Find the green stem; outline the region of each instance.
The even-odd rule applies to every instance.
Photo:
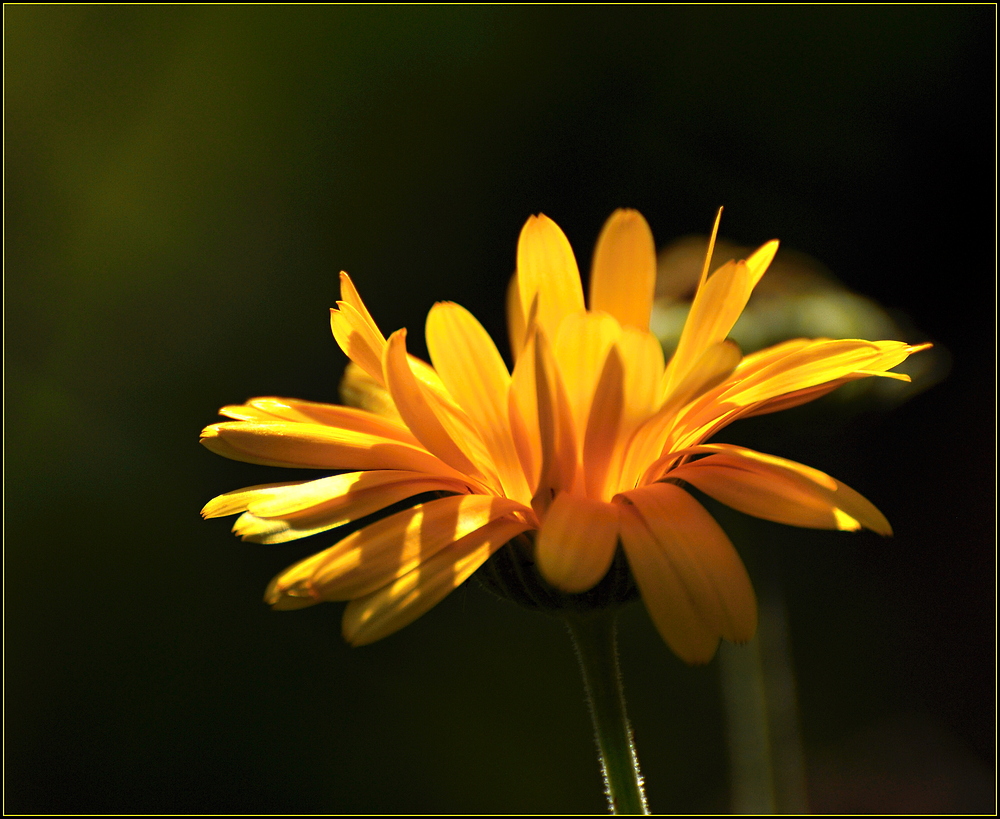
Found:
[[[759,570],[759,634],[747,645],[739,646],[723,643],[718,651],[726,713],[732,792],[732,813],[761,815],[772,814],[802,815],[808,812],[808,804],[804,757],[798,717],[796,687],[784,602],[776,571]]]
[[[738,646],[723,642],[718,653],[727,722],[727,733],[730,769],[731,799],[731,813],[738,815],[771,815],[777,813],[774,789],[774,774],[772,766],[772,752],[765,687],[760,652],[759,638],[755,637],[749,644]]]
[[[569,629],[583,676],[611,813],[618,815],[649,815],[631,728],[627,716],[618,659],[616,635],[616,613],[612,608],[586,613],[563,613]]]

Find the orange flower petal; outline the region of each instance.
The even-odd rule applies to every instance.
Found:
[[[516,364],[519,358],[527,338],[527,319],[526,312],[520,300],[520,286],[516,271],[508,283],[506,299],[507,308],[508,334],[512,357]]]
[[[422,386],[437,414],[448,429],[452,430],[456,441],[460,441],[463,449],[481,469],[491,474],[489,467],[491,460],[476,426],[461,407],[456,403],[433,367],[422,360],[412,355],[408,355],[410,370]]]
[[[536,540],[536,558],[538,568],[544,578],[555,587],[569,593],[579,593],[590,589],[602,579],[610,567],[618,541],[619,528],[617,507],[613,504],[562,493],[556,497],[547,511]]]
[[[541,214],[529,218],[521,231],[517,251],[517,274],[521,308],[527,313],[537,298],[537,323],[554,339],[564,316],[585,308],[578,266],[570,244],[560,228],[549,218]]]
[[[720,637],[737,643],[751,639],[756,629],[756,601],[750,581],[742,562],[726,535],[704,508],[686,492],[671,484],[659,483],[627,492],[617,498],[621,504],[621,540],[645,605],[662,637],[681,658],[690,663],[706,663],[714,654]]]
[[[909,345],[896,341],[832,340],[821,339],[803,345],[752,373],[735,372],[733,385],[719,396],[720,400],[747,405],[767,400],[788,393],[810,388],[856,374],[873,375],[896,366],[907,358],[911,351]]]
[[[752,291],[753,277],[745,262],[728,262],[711,275],[698,290],[681,334],[676,351],[667,367],[664,393],[669,394],[687,376],[707,349],[725,339],[743,311]]]
[[[490,456],[506,496],[527,502],[531,495],[518,458],[510,430],[508,395],[511,377],[492,339],[483,327],[467,310],[453,303],[437,303],[427,317],[426,341],[435,369],[454,400],[464,410],[478,430],[481,439]]]
[[[233,532],[245,540],[268,544],[282,543],[314,535],[346,524],[382,510],[395,503],[426,492],[468,493],[468,488],[463,482],[396,470],[381,470],[372,472],[350,473],[314,481],[286,492],[262,493],[251,501],[247,511],[234,523]]]
[[[205,518],[211,518],[222,517],[246,511],[251,500],[259,495],[272,489],[299,486],[308,482],[294,481],[257,485],[229,492],[214,498],[205,505],[201,511],[201,515]]]
[[[388,390],[380,380],[376,380],[352,360],[347,366],[339,387],[339,394],[345,405],[359,409],[391,419],[402,425],[402,420],[393,402]]]
[[[605,313],[591,313],[581,311],[565,316],[560,326],[552,350],[559,368],[576,429],[579,433],[585,429],[595,388],[610,348],[622,335],[622,328],[614,317]]]
[[[605,311],[613,316],[623,325],[631,326],[643,331],[648,330],[655,287],[657,264],[653,236],[648,224],[638,210],[618,209],[606,222],[598,239],[591,268],[589,305],[591,310]]]
[[[624,431],[629,432],[656,411],[662,403],[660,383],[664,373],[664,358],[663,349],[658,339],[650,333],[637,330],[632,327],[625,327],[617,342],[625,368],[625,416]]]
[[[361,409],[286,398],[261,397],[248,400],[244,405],[222,407],[219,413],[237,420],[269,424],[277,422],[295,422],[318,424],[372,434],[416,445],[416,440],[410,431],[401,422],[388,417],[381,417]]]
[[[822,472],[795,462],[736,446],[719,444],[697,447],[698,451],[717,453],[672,470],[669,476],[685,480],[715,499],[737,510],[760,518],[796,526],[854,531],[864,527],[886,536],[892,533],[889,523],[877,508],[856,491]]]
[[[530,491],[534,492],[538,485],[542,459],[542,448],[538,432],[539,428],[537,390],[535,366],[536,355],[535,346],[536,335],[533,329],[526,339],[522,353],[517,360],[512,374],[508,400],[508,407],[511,432],[522,470],[526,477]]]
[[[384,491],[392,491],[392,487],[418,487],[414,493],[439,490],[454,492],[468,492],[467,482],[440,476],[431,476],[411,471],[386,469],[382,470],[344,473],[306,482],[256,491],[249,500],[247,510],[256,516],[274,518],[288,518],[304,515],[312,515],[321,510],[331,512],[337,509],[345,512],[360,502],[364,496]],[[362,517],[369,512],[352,514],[350,519]]]
[[[481,479],[484,474],[463,449],[461,432],[449,423],[451,419],[437,404],[433,395],[417,379],[411,369],[405,346],[406,330],[402,329],[393,333],[388,342],[384,356],[384,368],[385,380],[398,411],[407,425],[424,447],[460,472]]]
[[[538,438],[541,449],[541,461],[539,481],[532,499],[532,506],[538,515],[542,515],[558,492],[572,490],[577,473],[577,449],[575,428],[564,386],[543,330],[538,327],[533,340],[535,356],[534,366],[537,406]]]
[[[666,392],[666,378],[661,385],[665,405],[664,409],[668,408],[675,414],[684,406],[691,404],[708,391],[722,383],[734,373],[742,358],[740,347],[730,340],[724,340],[709,345],[704,351],[696,364],[681,381],[676,384],[671,392]]]
[[[800,340],[785,343],[746,357],[727,379],[682,411],[668,445],[672,449],[688,448],[706,439],[738,418],[775,411],[797,405],[819,397],[850,380],[875,375],[894,375],[881,372],[900,363],[916,349],[902,342],[850,340]]]
[[[771,262],[778,248],[778,241],[772,240],[761,247],[745,261],[728,262],[700,283],[681,334],[676,351],[667,369],[664,393],[670,393],[687,375],[708,347],[724,340],[742,313],[754,288]]]
[[[273,466],[330,469],[400,469],[459,478],[464,477],[422,448],[378,435],[316,424],[298,423],[283,423],[263,424],[248,422],[228,422],[210,426],[203,430],[201,443],[213,452],[235,460]]]
[[[851,376],[824,384],[792,392],[763,401],[739,413],[740,418],[769,414],[788,409],[810,402],[828,394],[844,384],[856,379]]]
[[[378,328],[371,322],[354,306],[346,302],[338,302],[338,309],[331,309],[331,329],[335,339],[345,354],[365,370],[370,376],[378,381],[381,377],[380,361],[385,340]]]
[[[628,443],[620,485],[623,491],[637,485],[650,482],[652,478],[647,478],[649,465],[656,462],[665,448],[670,449],[671,436],[686,404],[716,385],[730,374],[740,359],[740,349],[731,341],[722,341],[708,347],[703,353],[697,364],[676,387],[659,410],[636,429]]]
[[[525,523],[505,518],[490,522],[439,551],[418,566],[379,590],[351,601],[344,611],[342,629],[345,640],[356,646],[368,644],[387,636],[412,622],[438,603],[448,594],[467,580],[495,551],[529,527]]]
[[[778,240],[771,240],[760,247],[746,259],[746,263],[751,275],[751,288],[755,287],[771,263],[779,248],[779,244]]]
[[[380,520],[348,536],[331,548],[312,556],[281,573],[269,585],[264,600],[277,608],[300,607],[304,598],[317,603],[323,600],[347,600],[372,593],[423,564],[440,550],[498,518],[523,508],[517,503],[501,498],[479,495],[455,495],[427,502]]]
[[[339,280],[341,288],[341,300],[349,305],[360,314],[366,324],[370,325],[378,336],[382,336],[359,294],[349,275],[346,271],[341,271],[339,275]]]
[[[583,444],[583,477],[588,498],[604,500],[609,476],[613,478],[617,477],[617,469],[613,469],[613,461],[619,449],[620,432],[624,411],[624,364],[617,348],[612,346],[607,355],[594,396],[586,426]]]

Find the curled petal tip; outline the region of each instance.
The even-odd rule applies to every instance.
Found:
[[[318,603],[322,600],[309,583],[296,583],[283,589],[277,581],[272,581],[264,595],[264,602],[277,611],[286,610],[293,610],[307,607]]]
[[[199,443],[206,446],[210,446],[211,441],[219,437],[220,433],[220,424],[213,424],[204,428],[200,434]]]

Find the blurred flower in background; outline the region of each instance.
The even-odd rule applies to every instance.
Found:
[[[790,338],[899,339],[913,343],[930,341],[903,312],[888,309],[871,298],[848,289],[829,269],[807,254],[783,247],[778,251],[766,275],[754,291],[730,335],[746,354]],[[671,242],[659,252],[656,293],[650,323],[651,331],[660,339],[668,353],[676,348],[700,276],[706,236],[690,236]],[[910,380],[892,379],[862,379],[835,392],[822,406],[847,415],[875,406],[886,410],[945,379],[950,365],[950,354],[938,343],[924,354],[903,361],[895,371],[910,376]],[[753,250],[721,238],[715,244],[716,258],[743,258]]]

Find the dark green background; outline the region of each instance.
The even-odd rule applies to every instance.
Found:
[[[332,539],[273,547],[239,543],[223,521],[201,522],[197,510],[214,494],[290,474],[222,460],[196,444],[219,405],[269,393],[332,401],[345,360],[328,333],[339,269],[349,270],[384,331],[407,325],[418,348],[425,312],[436,299],[462,302],[502,339],[502,297],[523,220],[541,210],[560,222],[585,263],[603,219],[619,205],[642,209],[660,241],[708,229],[717,206],[726,205],[722,234],[749,245],[774,237],[827,263],[849,286],[904,312],[954,359],[948,379],[890,413],[864,413],[839,429],[766,428],[768,450],[825,469],[870,496],[896,526],[895,539],[789,529],[727,516],[725,523],[744,552],[763,549],[785,578],[799,680],[814,810],[839,812],[988,812],[992,803],[993,705],[994,47],[994,6],[459,7],[19,6],[5,8],[6,794],[7,812],[601,812],[603,799],[577,672],[562,627],[495,600],[471,583],[409,628],[367,649],[349,649],[339,638],[339,605],[275,615],[259,602],[271,575]],[[661,813],[726,809],[724,741],[716,667],[686,668],[669,653],[637,606],[622,623],[625,672],[652,807]]]

